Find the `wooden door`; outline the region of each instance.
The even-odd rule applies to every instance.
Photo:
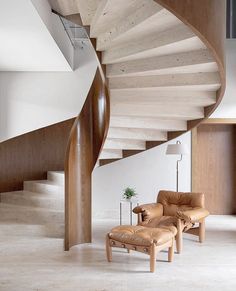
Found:
[[[198,128],[193,130],[192,135],[192,191],[197,192],[202,192],[205,194],[206,202],[206,207],[210,212],[212,214],[236,214],[235,174],[235,126],[230,124],[201,124]]]

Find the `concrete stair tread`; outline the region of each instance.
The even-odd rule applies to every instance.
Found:
[[[31,183],[44,184],[49,185],[56,186],[60,187],[62,185],[59,185],[52,181],[46,180],[28,180],[30,181],[25,181],[25,183]]]
[[[58,200],[58,198],[63,199],[61,198],[65,196],[53,195],[52,195],[49,193],[40,193],[24,190],[19,190],[21,191],[5,192],[0,194],[2,196],[8,196],[6,195],[13,196],[18,196],[30,198],[30,197],[40,199],[38,200],[43,199],[41,200],[47,199]]]
[[[2,203],[1,201],[0,206],[0,214],[2,210],[6,210],[8,209],[13,210],[17,212],[18,211],[25,211],[42,212],[60,213],[64,214],[64,211],[62,210],[58,210],[45,208],[37,207],[27,206],[19,205],[15,205],[7,203]]]
[[[48,193],[43,194],[39,193],[26,191],[22,190],[23,191],[17,191],[11,192],[1,193],[1,199],[2,203],[24,206],[30,206],[34,207],[52,209],[59,210],[63,210],[64,208],[64,195],[52,194],[46,194]]]
[[[25,238],[30,237],[30,239],[39,237],[43,237],[48,238],[46,237],[55,238],[63,238],[64,230],[64,224],[57,224],[56,226],[52,224],[48,223],[47,225],[39,224],[25,224],[27,223],[17,221],[17,222],[0,221],[0,237],[7,235],[9,236],[9,227],[11,230],[11,236],[16,237],[21,237]]]

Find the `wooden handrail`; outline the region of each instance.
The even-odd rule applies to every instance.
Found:
[[[74,245],[82,243],[91,242],[91,180],[92,172],[96,164],[106,138],[109,126],[110,112],[110,107],[108,91],[101,70],[97,69],[93,82],[81,112],[76,119],[71,130],[70,136],[67,149],[65,167],[65,250],[69,250]]]

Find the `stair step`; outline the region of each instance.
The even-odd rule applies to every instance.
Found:
[[[139,4],[140,2],[136,0],[128,0],[130,1],[124,0],[115,1],[113,0],[100,0],[97,9],[93,18],[91,22],[90,33],[91,37],[96,37],[101,34],[105,32],[106,32],[109,27],[112,27],[118,23],[124,18],[128,17],[136,8],[140,6]]]
[[[64,224],[64,211],[54,210],[50,209],[33,207],[25,206],[21,206],[4,203],[0,203],[0,219],[1,223],[4,222],[8,222],[16,223],[33,224],[45,225],[54,223],[53,224],[55,225],[60,224]]]
[[[51,181],[45,180],[39,180],[35,181],[25,181],[24,184],[24,190],[32,192],[35,192],[45,194],[43,193],[58,195],[63,196],[64,194],[64,187],[61,185],[56,184]]]
[[[109,129],[107,138],[115,138],[128,139],[132,139],[148,141],[158,140],[159,141],[163,141],[167,140],[167,132],[157,130],[153,129],[142,129],[134,128],[136,129],[126,128],[114,128],[110,127]]]
[[[179,104],[175,104],[171,107],[166,107],[163,103],[163,105],[156,104],[158,105],[150,104],[151,105],[145,104],[146,105],[141,104],[137,104],[116,104],[115,106],[111,106],[111,115],[114,116],[119,115],[130,116],[149,117],[164,118],[171,119],[169,118],[184,120],[192,120],[202,118],[204,117],[204,108],[202,107],[183,105]]]
[[[135,92],[129,91],[125,91],[121,94],[115,90],[111,91],[111,106],[122,103],[125,104],[130,104],[134,103],[159,105],[166,104],[167,107],[171,107],[175,103],[186,105],[199,106],[206,106],[214,104],[216,101],[216,91],[190,91],[180,90],[176,91],[172,90],[162,91],[140,89],[140,93],[136,88]]]
[[[47,173],[47,177],[48,181],[51,181],[56,184],[60,185],[64,185],[64,177],[65,179],[64,171],[48,171]]]
[[[146,148],[146,142],[141,140],[137,140],[119,139],[107,139],[104,145],[104,149],[119,149],[123,150],[127,149],[138,150],[145,150]]]
[[[7,235],[7,236],[11,235],[13,236],[36,237],[40,236],[41,237],[45,235],[45,228],[43,225],[35,224],[27,224],[13,223],[9,223],[0,221],[0,236],[4,236]],[[11,229],[11,232],[9,232],[9,229]]]
[[[144,117],[133,116],[129,117],[130,116],[125,116],[121,114],[116,116],[111,116],[110,121],[110,127],[134,128],[153,129],[155,129],[167,131],[178,131],[187,130],[187,122],[183,120],[171,120],[154,118]]]
[[[212,91],[217,90],[221,87],[220,81],[219,74],[214,72],[208,73],[195,73],[191,74],[163,75],[153,76],[131,77],[121,77],[113,78],[109,79],[109,86],[110,90],[119,90],[117,91],[139,89],[145,90],[144,89],[148,90],[157,88],[160,92],[161,89],[165,90],[167,89],[171,90],[175,89],[186,90],[201,90]]]
[[[156,57],[147,58],[133,61],[124,62],[113,64],[107,65],[106,73],[108,78],[126,76],[141,76],[156,75],[179,74],[187,73],[210,72],[214,72],[218,71],[218,67],[209,50],[205,49],[200,50],[175,54]]]
[[[64,224],[49,224],[45,225],[35,224],[28,224],[1,222],[0,220],[0,237],[3,236],[7,235],[8,237],[11,235],[15,237],[42,237],[59,238],[63,238],[64,236]],[[10,229],[11,231],[8,230]]]
[[[97,50],[104,50],[108,48],[114,41],[121,39],[126,35],[124,34],[130,33],[131,30],[134,31],[136,27],[142,25],[147,19],[151,17],[155,14],[161,14],[161,12],[165,9],[153,1],[150,1],[142,0],[138,2],[140,5],[130,13],[129,17],[125,18],[124,18],[117,23],[112,27],[110,26],[108,30],[104,33],[99,35],[97,39]]]
[[[1,198],[1,202],[4,203],[16,205],[28,206],[35,207],[52,209],[59,210],[64,210],[64,197],[59,195],[50,195],[26,191],[16,191],[12,192],[2,193],[0,194]]]
[[[122,150],[117,150],[107,149],[103,149],[99,158],[100,159],[121,159],[123,156]]]
[[[170,55],[168,54],[181,53],[201,49],[205,49],[205,46],[195,34],[187,27],[183,23],[173,28],[154,34],[147,35],[147,36],[136,41],[129,42],[125,42],[123,45],[119,45],[113,48],[111,48],[103,52],[102,57],[102,64],[110,64],[127,61],[142,59],[157,56]]]

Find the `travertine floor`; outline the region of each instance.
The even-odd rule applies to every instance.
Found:
[[[167,252],[158,253],[156,273],[149,273],[149,264],[148,257],[144,254],[134,253],[128,254],[122,250],[113,252],[113,263],[107,263],[105,258],[104,243],[104,237],[106,233],[116,222],[99,221],[94,222],[94,243],[75,247],[69,252],[62,252],[63,241],[59,239],[52,239],[33,236],[29,237],[23,237],[14,225],[5,226],[2,232],[0,227],[0,291],[55,290],[72,291],[79,290],[84,291],[88,290],[95,291],[158,290],[163,291],[168,290],[183,291],[187,290],[228,291],[236,290],[236,217],[230,216],[212,216],[207,219],[207,241],[203,244],[198,243],[194,237],[185,236],[183,253],[175,256],[173,263],[167,263]]]

